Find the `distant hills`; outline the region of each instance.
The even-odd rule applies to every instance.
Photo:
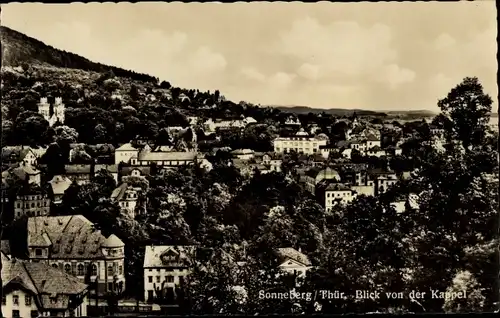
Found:
[[[270,107],[276,108],[282,111],[291,112],[296,114],[300,114],[315,113],[313,114],[323,113],[330,114],[336,116],[350,116],[355,113],[359,116],[392,117],[410,117],[415,118],[432,117],[436,115],[436,113],[429,111],[425,110],[395,111],[383,111],[379,112],[375,111],[359,109],[354,109],[332,108],[326,109],[320,108],[316,108],[305,106],[285,106],[271,105]]]
[[[128,77],[145,82],[150,82],[157,83],[159,79],[152,76],[116,67],[93,62],[79,55],[54,48],[38,40],[16,31],[4,26],[0,26],[0,30],[2,49],[2,66],[23,66],[23,64],[32,65],[50,66],[54,67],[76,69],[101,73],[111,72],[118,77]]]

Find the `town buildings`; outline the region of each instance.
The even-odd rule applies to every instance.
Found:
[[[328,142],[328,140],[309,135],[302,129],[294,135],[290,136],[284,136],[274,139],[273,144],[274,148],[274,152],[279,153],[287,153],[293,151],[298,153],[309,154],[320,153],[320,146],[325,146]]]
[[[96,284],[96,290],[90,292],[100,295],[112,291],[123,291],[125,287],[124,258],[124,243],[113,234],[106,238],[89,220],[79,214],[69,216],[52,216],[32,217],[28,219],[28,248],[30,260],[44,263],[77,277],[83,281],[88,274],[90,278]]]
[[[186,278],[189,273],[196,250],[195,246],[177,246],[160,245],[156,246],[146,246],[144,261],[144,301],[153,302],[159,298],[163,297],[170,298],[175,298],[177,293],[176,289],[186,284]]]
[[[2,284],[2,304],[1,308],[3,317],[38,317],[42,316],[63,317],[83,317],[87,316],[88,292],[88,286],[75,277],[55,268],[53,268],[47,264],[38,262],[32,262],[16,259],[6,259],[2,253],[2,268],[1,272]]]

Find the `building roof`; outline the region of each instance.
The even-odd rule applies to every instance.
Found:
[[[378,137],[376,137],[373,133],[372,135],[371,133],[367,135],[366,138],[367,141],[380,141]]]
[[[81,215],[74,215],[70,216],[52,216],[30,217],[28,220],[28,246],[33,246],[39,244],[39,242],[48,241],[50,245],[51,258],[56,259],[60,258],[67,259],[93,259],[103,257],[101,248],[106,240],[99,230],[96,230],[92,222]]]
[[[310,266],[312,264],[311,263],[308,257],[304,254],[300,252],[293,248],[287,247],[289,248],[279,248],[275,250],[275,252],[281,262],[285,262],[288,260],[293,260],[302,264],[306,266]]]
[[[134,147],[133,147],[131,143],[126,143],[115,149],[115,151],[132,151],[139,150]]]
[[[68,177],[60,175],[57,175],[52,178],[52,180],[48,182],[50,183],[52,190],[55,195],[64,194],[65,191],[71,186],[72,182]]]
[[[123,199],[124,199],[126,193],[129,188],[129,186],[127,183],[123,183],[115,189],[114,190],[111,195],[111,199],[114,201],[120,201]]]
[[[104,242],[102,246],[105,247],[109,248],[113,248],[124,247],[124,245],[123,241],[119,239],[116,235],[112,234],[104,241]]]
[[[3,263],[1,274],[2,278],[2,287],[12,284],[19,284],[33,293],[38,296],[39,303],[45,309],[64,309],[68,308],[70,295],[78,295],[84,293],[87,289],[87,285],[82,283],[79,279],[74,276],[67,274],[62,271],[42,262],[31,262],[17,259],[13,259]],[[58,294],[58,301],[54,303],[49,298]]]
[[[92,169],[92,165],[88,164],[66,164],[65,166],[65,170],[66,174],[90,174]]]
[[[96,173],[100,171],[101,170],[105,170],[111,173],[117,173],[118,171],[118,165],[112,164],[96,164],[94,167],[94,173]]]
[[[190,260],[194,255],[196,251],[196,246],[184,246],[162,245],[152,245],[150,246],[146,246],[143,266],[144,268],[159,267],[166,267],[171,264],[167,264],[161,256],[171,253],[177,256],[176,262],[173,263],[174,265],[185,266],[185,262],[190,262]]]
[[[14,161],[18,162],[23,160],[28,153],[30,152],[31,148],[26,146],[5,146],[7,147],[2,147],[1,157],[3,161]]]
[[[122,167],[122,169],[120,171],[120,175],[125,176],[127,176],[131,175],[132,171],[137,170],[139,170],[142,176],[143,175],[150,175],[151,173],[151,167],[149,166],[132,166],[130,167]]]
[[[351,191],[351,188],[348,186],[344,184],[338,183],[330,183],[326,186],[325,191]]]
[[[241,155],[254,154],[254,151],[250,149],[239,149],[231,151],[231,154],[236,155]]]
[[[195,161],[197,154],[197,152],[141,152],[138,159],[141,161]]]

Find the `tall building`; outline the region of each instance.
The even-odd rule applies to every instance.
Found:
[[[73,215],[71,216],[58,216],[32,217],[28,219],[28,247],[30,260],[47,263],[53,267],[75,276],[83,280],[89,276],[91,281],[96,283],[96,289],[90,292],[96,291],[99,296],[111,291],[121,291],[125,289],[124,257],[124,244],[118,237],[113,234],[106,238],[100,231],[95,228],[94,224],[81,215]]]
[[[320,146],[325,146],[328,142],[328,140],[307,134],[302,128],[301,130],[294,135],[290,136],[284,136],[276,138],[273,142],[274,148],[274,152],[279,153],[287,153],[293,151],[304,154],[310,154],[319,153]]]
[[[57,122],[64,123],[65,119],[65,106],[63,102],[61,97],[56,97],[55,102],[53,106],[53,113],[51,117],[50,112],[50,105],[47,98],[45,97],[40,99],[38,106],[38,112],[48,121],[50,126],[53,126]]]

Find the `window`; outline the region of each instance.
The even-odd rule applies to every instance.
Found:
[[[119,273],[117,274],[122,275],[123,273],[123,266],[120,265],[119,268]]]
[[[19,310],[13,310],[12,313],[12,317],[20,317],[20,313]]]
[[[108,265],[107,270],[107,274],[108,276],[112,276],[113,274],[113,269],[112,265]]]
[[[93,276],[97,276],[97,266],[96,264],[92,264],[91,271],[91,275]]]
[[[148,299],[152,299],[153,297],[153,290],[148,290]]]
[[[64,267],[65,272],[67,273],[71,273],[71,266],[69,264],[65,264]]]
[[[27,306],[31,306],[31,304],[32,300],[30,295],[25,295],[25,305]]]
[[[161,279],[161,277],[160,276],[156,276],[156,282],[159,283],[160,283]]]
[[[150,275],[148,278],[149,283],[152,283],[153,279],[152,275],[151,277]]]
[[[83,276],[84,274],[84,268],[83,264],[78,264],[77,268],[78,276]]]
[[[35,252],[36,256],[42,256],[43,254],[42,249],[37,248],[36,250],[35,248]]]
[[[17,295],[13,295],[13,304],[15,305],[19,305],[19,296]]]
[[[166,282],[169,283],[173,283],[174,281],[174,276],[166,276]]]

